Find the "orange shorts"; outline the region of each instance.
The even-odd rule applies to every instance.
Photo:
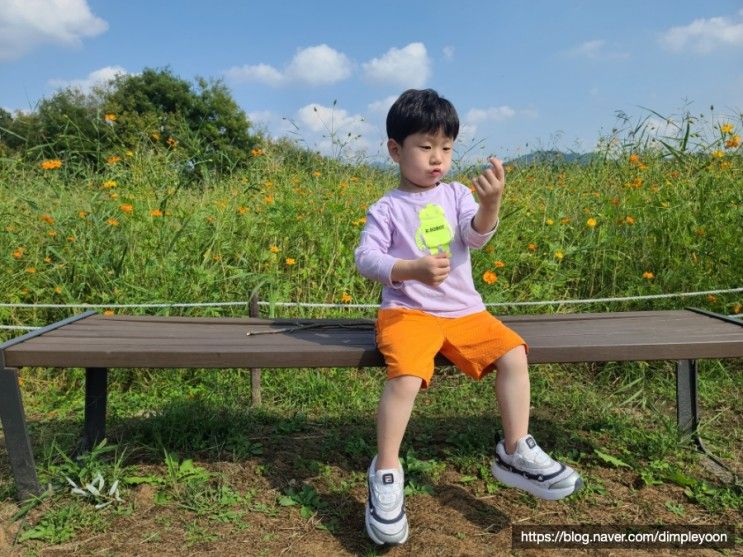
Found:
[[[434,358],[439,352],[466,374],[476,379],[481,378],[495,369],[495,362],[513,348],[523,345],[528,353],[528,345],[522,338],[487,311],[454,318],[439,317],[422,311],[404,308],[380,309],[376,323],[376,338],[378,347],[386,361],[388,379],[406,375],[418,376],[423,380],[422,387],[426,389],[434,373]]]

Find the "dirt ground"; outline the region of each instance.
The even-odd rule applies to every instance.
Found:
[[[31,548],[40,556],[97,555],[270,555],[420,555],[465,556],[496,555],[692,555],[703,557],[722,554],[712,549],[589,549],[573,550],[511,549],[511,526],[523,524],[554,525],[579,524],[697,524],[740,525],[741,517],[732,510],[712,515],[699,506],[689,504],[681,487],[667,484],[638,488],[634,474],[620,470],[606,470],[602,480],[607,493],[577,499],[571,503],[538,501],[511,489],[502,489],[491,495],[476,495],[477,485],[462,486],[458,472],[444,472],[434,487],[434,494],[409,496],[406,504],[411,530],[408,542],[402,546],[377,548],[368,539],[364,531],[364,505],[366,494],[364,486],[353,487],[351,496],[319,491],[333,512],[327,524],[321,513],[307,519],[301,517],[298,507],[276,507],[276,499],[281,493],[281,486],[294,481],[312,482],[313,478],[292,478],[289,469],[278,465],[269,476],[259,473],[261,459],[238,463],[204,463],[205,467],[224,476],[236,490],[257,489],[254,503],[265,503],[273,512],[248,512],[241,526],[204,520],[200,523],[209,534],[207,539],[193,540],[194,515],[172,504],[162,505],[155,501],[156,487],[143,484],[127,494],[133,511],[126,516],[115,516],[104,532],[79,534],[72,542],[57,546],[13,545],[20,525],[9,520],[18,507],[11,501],[0,502],[0,556],[26,556]],[[668,510],[668,500],[683,506],[684,513],[681,517]]]

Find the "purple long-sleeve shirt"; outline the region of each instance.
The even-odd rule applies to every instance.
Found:
[[[421,192],[407,192],[395,189],[387,193],[367,210],[366,224],[361,234],[360,243],[355,252],[355,259],[358,270],[364,277],[383,283],[381,308],[398,307],[416,309],[444,317],[457,317],[485,310],[481,297],[474,287],[469,249],[482,247],[490,240],[498,226],[486,234],[479,234],[471,225],[478,207],[469,189],[461,183],[442,183],[434,188]],[[450,273],[444,282],[435,287],[413,280],[395,282],[391,281],[391,272],[396,260],[412,260],[444,250],[450,255]]]

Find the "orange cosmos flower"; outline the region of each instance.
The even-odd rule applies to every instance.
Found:
[[[293,258],[286,258],[285,262],[287,266],[292,266],[296,264],[296,260]]]
[[[41,162],[39,166],[44,170],[53,170],[61,168],[63,163],[60,159],[52,159],[50,160],[45,160]]]
[[[112,113],[106,113],[104,116],[104,121],[108,123],[112,123],[116,122],[118,118],[116,114]]]
[[[132,213],[134,208],[132,204],[121,204],[119,207],[120,210],[125,213],[130,214]]]
[[[107,163],[111,165],[117,164],[121,159],[121,157],[116,155],[110,155],[106,160]]]
[[[496,268],[503,268],[506,266],[505,262],[504,262],[500,260],[496,260],[494,264]]]
[[[532,252],[535,252],[537,249],[537,244],[535,243],[529,243],[527,247],[528,250]]]
[[[654,273],[646,271],[646,272],[643,273],[642,278],[649,280],[654,279],[655,277]]]
[[[45,222],[50,225],[54,223],[54,218],[49,215],[46,214],[39,217],[41,221]]]
[[[596,227],[597,226],[597,222],[595,218],[589,218],[586,222],[586,226],[587,226],[592,229]]]
[[[117,226],[119,225],[119,221],[118,220],[113,218],[109,218],[106,222],[111,226]]]
[[[495,283],[498,279],[497,275],[493,272],[489,270],[484,273],[482,277],[484,282],[491,285]]]
[[[352,301],[352,297],[348,294],[345,292],[344,292],[341,297],[341,302],[344,303],[349,303]]]
[[[155,217],[161,217],[163,216],[163,212],[159,209],[154,209],[150,211],[150,216]]]

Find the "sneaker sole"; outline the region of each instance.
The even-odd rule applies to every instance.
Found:
[[[491,463],[491,472],[496,479],[507,486],[521,489],[540,499],[551,500],[558,500],[566,497],[580,490],[583,486],[582,479],[578,476],[574,484],[568,487],[559,489],[551,489],[541,488],[522,476],[499,467],[494,460]]]
[[[409,530],[407,520],[405,519],[404,527],[397,533],[390,535],[386,535],[376,529],[370,522],[370,518],[368,505],[365,510],[365,525],[367,534],[374,543],[378,545],[386,545],[384,544],[399,545],[404,543],[408,540]]]

